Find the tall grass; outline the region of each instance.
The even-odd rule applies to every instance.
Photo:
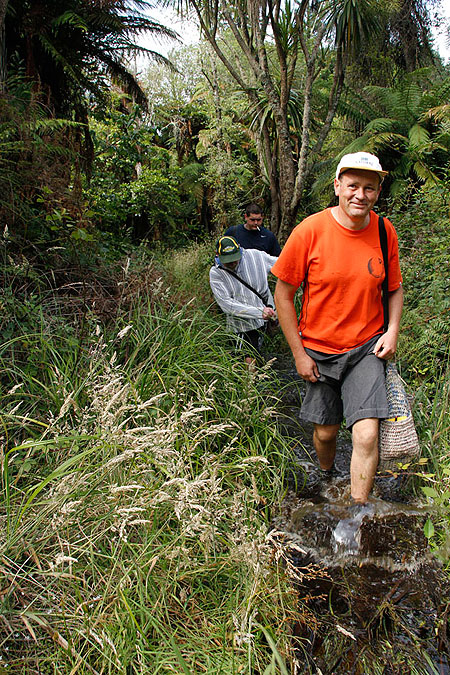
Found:
[[[289,455],[288,443],[277,431],[273,377],[270,366],[251,375],[230,353],[227,342],[214,316],[192,303],[174,303],[165,284],[156,280],[144,302],[134,302],[109,330],[92,324],[74,368],[73,351],[60,335],[47,336],[38,329],[29,341],[35,353],[47,353],[37,376],[28,374],[25,361],[11,365],[3,395],[5,437],[2,458],[2,512],[0,523],[0,598],[3,620],[0,626],[0,663],[11,672],[184,673],[285,673],[290,647],[290,622],[296,608],[297,597],[276,559],[268,531],[269,512],[282,498],[283,474]],[[5,362],[12,344],[4,344],[0,350]]]

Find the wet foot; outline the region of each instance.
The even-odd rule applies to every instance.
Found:
[[[319,473],[320,477],[321,480],[327,483],[331,482],[333,479],[338,477],[339,473],[337,469],[333,463],[333,465],[330,469],[324,470],[326,469],[319,469]]]
[[[298,466],[297,470],[291,476],[290,483],[297,496],[320,501],[324,498],[333,500],[338,499],[343,491],[346,491],[348,480],[348,474],[343,473],[335,466],[328,470],[323,470],[315,464],[311,462],[301,462]]]

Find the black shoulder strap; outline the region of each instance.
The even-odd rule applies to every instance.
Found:
[[[380,244],[382,252],[385,272],[385,277],[382,286],[382,298],[384,314],[384,332],[386,332],[388,328],[389,320],[388,286],[388,261],[387,238],[386,228],[385,227],[383,217],[379,215],[378,227],[379,225],[379,234]]]
[[[233,271],[227,268],[220,266],[220,269],[222,269],[228,273],[235,278],[250,290],[258,297],[261,299],[265,306],[267,306],[268,299],[268,295],[264,296],[263,296],[255,289],[248,283],[240,277]]]

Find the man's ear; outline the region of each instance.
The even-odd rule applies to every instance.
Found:
[[[334,181],[334,191],[336,196],[338,196],[338,189],[340,185],[340,181],[339,180],[335,178]]]

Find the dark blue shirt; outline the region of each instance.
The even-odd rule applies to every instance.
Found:
[[[276,237],[271,231],[264,227],[260,227],[259,231],[257,230],[249,230],[245,228],[244,224],[238,224],[240,225],[230,227],[225,231],[224,236],[232,236],[244,249],[255,249],[263,251],[273,256],[279,256],[281,249]]]

